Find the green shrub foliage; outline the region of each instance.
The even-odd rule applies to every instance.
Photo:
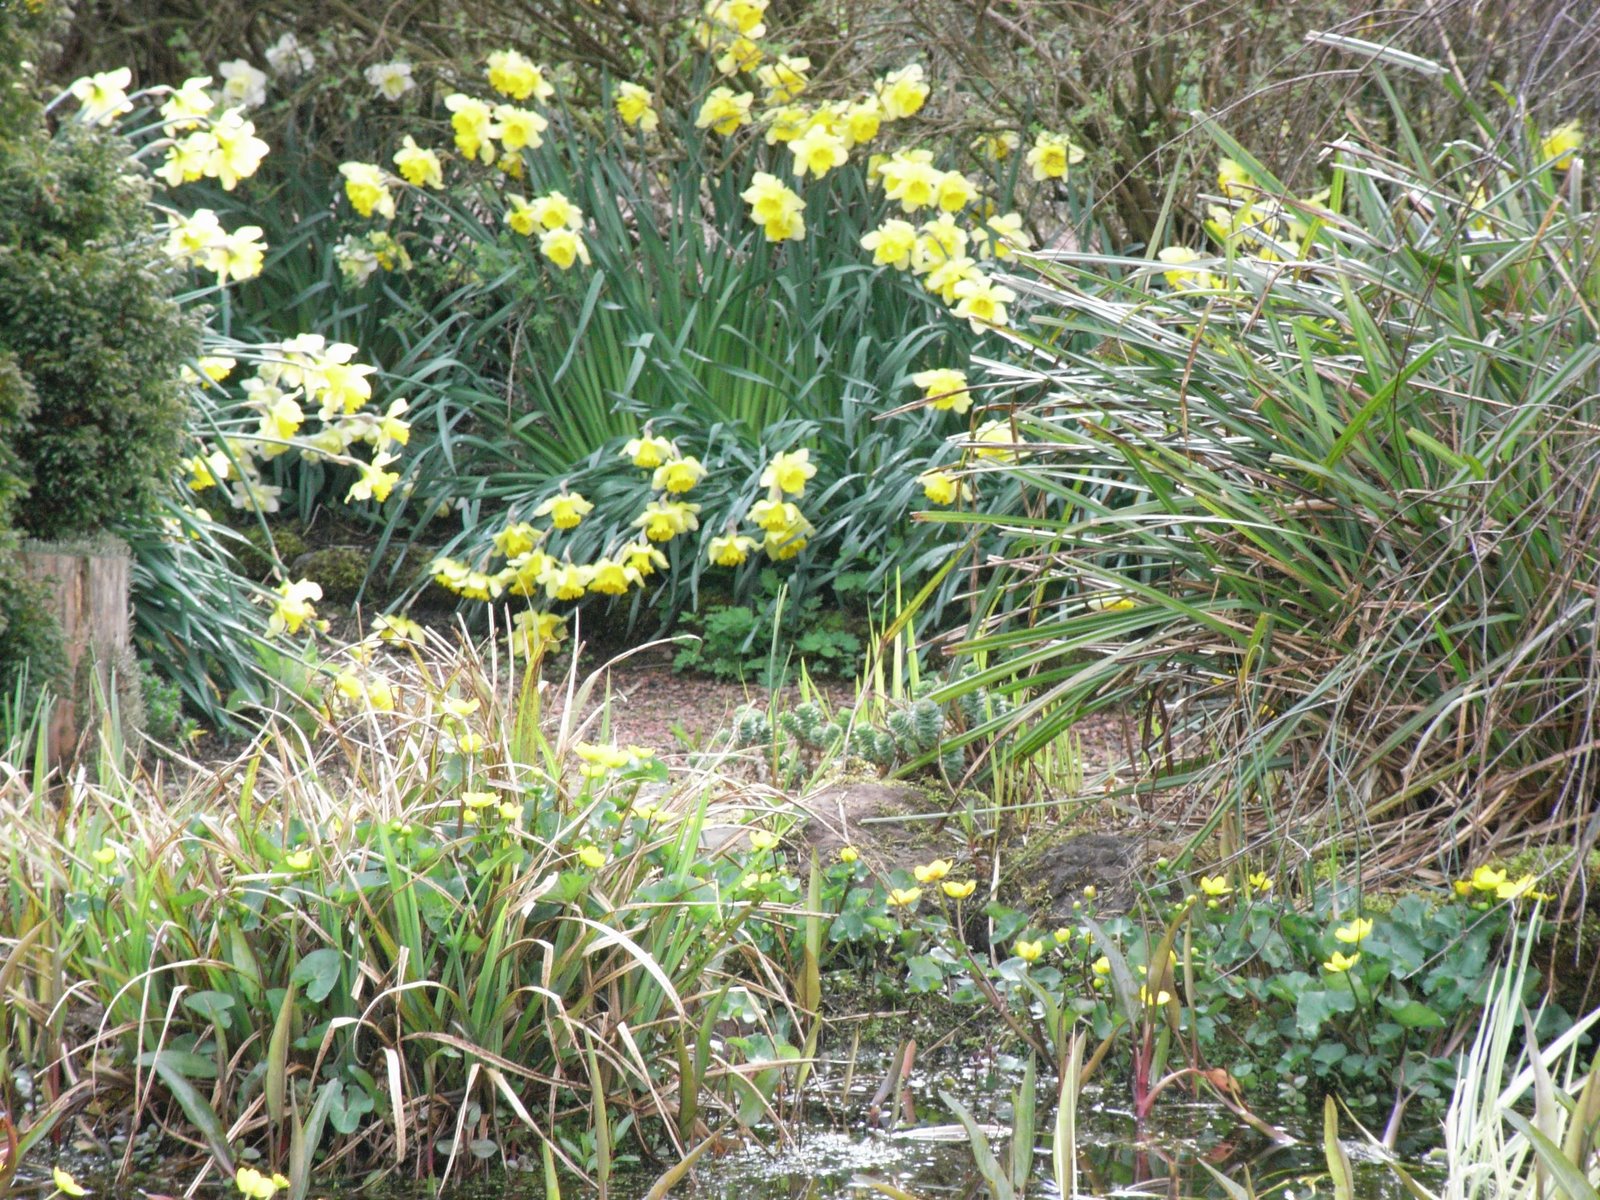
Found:
[[[198,333],[173,297],[179,280],[157,243],[143,185],[127,171],[127,147],[119,138],[68,126],[53,138],[41,134],[21,142],[0,157],[0,352],[8,353],[37,397],[37,411],[12,444],[28,479],[29,493],[16,507],[17,528],[38,537],[57,538],[90,533],[147,504],[177,464],[184,409],[178,371],[198,351]]]

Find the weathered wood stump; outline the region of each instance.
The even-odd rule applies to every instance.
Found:
[[[114,680],[114,676],[132,669],[131,639],[130,558],[127,546],[109,537],[85,543],[24,542],[16,559],[24,576],[44,584],[51,611],[62,631],[69,687],[56,701],[47,726],[48,757],[53,766],[69,758],[94,715],[96,694],[109,700],[115,683],[126,689],[131,680]]]

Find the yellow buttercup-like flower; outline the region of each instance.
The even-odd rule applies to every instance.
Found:
[[[959,882],[947,880],[941,883],[942,892],[948,897],[959,900],[970,897],[975,890],[976,884],[974,880],[970,880]]]
[[[845,864],[854,864],[859,858],[859,853],[853,846],[844,846],[839,850],[838,855],[840,861]]]
[[[753,849],[764,852],[769,851],[777,847],[780,840],[777,834],[763,830],[755,830],[750,833],[749,840]]]
[[[1170,993],[1164,990],[1159,990],[1152,992],[1141,984],[1138,995],[1141,1004],[1152,1007],[1162,1007],[1168,1004],[1172,998]]]
[[[1373,923],[1370,919],[1356,918],[1350,924],[1336,928],[1333,936],[1339,941],[1347,944],[1358,945],[1372,933]]]
[[[598,870],[606,865],[607,857],[604,851],[593,845],[586,845],[578,849],[577,856],[581,863],[592,870]]]
[[[52,1180],[57,1191],[70,1197],[79,1198],[87,1196],[91,1193],[79,1184],[72,1175],[58,1166],[52,1168]]]
[[[1471,877],[1471,884],[1476,891],[1495,892],[1506,882],[1506,872],[1485,866],[1481,866],[1475,869]]]
[[[892,888],[886,898],[886,903],[891,907],[908,907],[914,905],[921,897],[921,889],[913,887],[908,889]]]
[[[1031,963],[1036,961],[1042,956],[1044,949],[1044,942],[1043,938],[1030,941],[1019,938],[1014,945],[1014,953],[1025,962]]]
[[[1103,954],[1095,960],[1091,965],[1091,969],[1094,974],[1101,977],[1109,975],[1111,971],[1111,966],[1109,958]]]
[[[1335,951],[1328,960],[1322,963],[1324,969],[1333,973],[1340,973],[1347,972],[1359,962],[1362,955],[1358,952],[1347,957],[1341,952]]]
[[[918,883],[925,884],[939,882],[945,878],[954,865],[951,860],[936,859],[925,865],[914,866],[913,873]]]
[[[760,486],[775,489],[784,494],[798,496],[804,493],[807,482],[817,474],[816,467],[809,462],[809,449],[802,448],[796,451],[777,453],[765,468],[759,480]]]
[[[1249,875],[1248,881],[1253,891],[1260,893],[1270,892],[1274,886],[1274,880],[1264,872],[1257,872]]]
[[[1233,892],[1233,888],[1225,876],[1212,876],[1206,875],[1201,877],[1199,885],[1203,894],[1209,897],[1218,898],[1228,896]]]

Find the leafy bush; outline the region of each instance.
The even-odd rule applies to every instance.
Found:
[[[28,139],[0,162],[0,349],[12,355],[36,393],[36,413],[13,445],[29,478],[29,496],[17,507],[16,524],[36,537],[57,538],[98,532],[149,504],[177,466],[184,411],[178,371],[198,353],[198,329],[174,299],[180,277],[159,247],[142,183],[127,171],[128,145],[112,135],[73,122],[56,133]]]
[[[1600,450],[1591,189],[1566,128],[1531,137],[1528,157],[1459,141],[1428,154],[1338,143],[1324,192],[1298,199],[1229,137],[1208,248],[1174,247],[1146,259],[1077,254],[1039,264],[1039,356],[1000,374],[1048,387],[1049,399],[1015,415],[1025,457],[1001,466],[1052,497],[1048,514],[1014,531],[996,622],[970,645],[994,656],[975,684],[1031,671],[1034,693],[1015,720],[1049,714],[1018,742],[1026,750],[1087,712],[1117,708],[1154,712],[1147,726],[1163,750],[1140,786],[1200,785],[1187,794],[1221,797],[1240,831],[1293,819],[1314,838],[1327,800],[1361,823],[1429,811],[1411,826],[1410,850],[1455,861],[1500,833],[1581,827],[1597,769],[1593,614],[1599,576],[1597,512],[1587,499]],[[1436,77],[1493,138],[1495,122],[1440,71]]]

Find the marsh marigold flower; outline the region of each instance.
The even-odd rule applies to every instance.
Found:
[[[1044,940],[1040,938],[1031,941],[1019,938],[1014,945],[1015,954],[1025,962],[1031,963],[1036,961],[1042,956],[1044,949]]]
[[[852,846],[844,846],[839,850],[838,855],[840,862],[849,865],[853,864],[859,860],[859,852]]]
[[[1336,928],[1334,932],[1335,939],[1346,944],[1358,945],[1372,933],[1373,923],[1370,919],[1356,918],[1350,924]]]
[[[936,859],[925,865],[914,866],[913,873],[918,883],[925,884],[939,882],[945,878],[954,865],[951,860]]]
[[[941,889],[947,897],[958,900],[970,897],[974,892],[976,885],[975,881],[971,880],[960,882],[946,880],[941,883]]]
[[[80,1198],[89,1195],[89,1191],[80,1185],[70,1173],[55,1165],[52,1169],[52,1180],[57,1191],[69,1197]]]
[[[1347,957],[1341,952],[1335,951],[1328,960],[1322,963],[1322,967],[1326,970],[1333,973],[1340,973],[1347,972],[1359,962],[1362,955],[1358,952]]]
[[[886,903],[891,907],[908,907],[914,905],[921,897],[921,888],[891,888],[886,897]]]

